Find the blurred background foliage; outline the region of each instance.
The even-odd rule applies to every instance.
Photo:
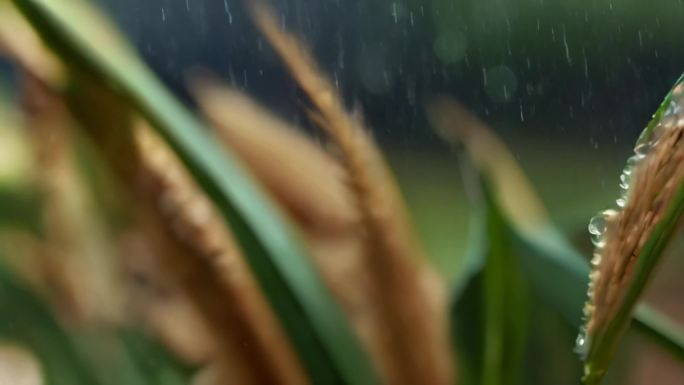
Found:
[[[359,103],[374,132],[389,149],[406,181],[420,175],[442,183],[403,183],[412,202],[446,202],[459,193],[457,168],[453,167],[453,158],[428,127],[421,105],[438,92],[454,95],[502,134],[534,182],[554,218],[562,226],[574,231],[618,193],[617,174],[642,128],[684,67],[683,39],[677,29],[684,10],[679,0],[638,1],[460,0],[417,0],[397,1],[327,0],[321,1],[289,0],[275,2],[284,24],[300,34],[312,48],[323,68],[331,73],[350,104]],[[300,98],[296,86],[246,17],[238,0],[209,1],[203,0],[164,1],[101,0],[136,45],[142,56],[178,94],[187,98],[185,80],[192,69],[207,68],[261,100],[281,114],[306,126],[306,121],[296,110]],[[444,250],[465,250],[463,238],[453,234],[464,234],[468,210],[441,203],[437,209],[416,210],[431,218],[418,221],[424,224],[442,220],[446,228],[455,228],[450,238],[446,230],[422,231],[429,240],[446,242]],[[423,156],[405,161],[401,151],[422,152]],[[570,176],[582,175],[582,184]]]

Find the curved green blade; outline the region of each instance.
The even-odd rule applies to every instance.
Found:
[[[122,95],[146,118],[177,153],[205,191],[221,210],[240,243],[250,266],[308,370],[314,382],[327,383],[373,384],[378,382],[373,367],[347,323],[344,315],[316,271],[307,252],[293,230],[271,202],[230,153],[226,153],[209,134],[209,130],[169,93],[100,14],[85,2],[80,0],[14,0],[14,2],[42,37],[68,65],[92,75],[112,91]]]

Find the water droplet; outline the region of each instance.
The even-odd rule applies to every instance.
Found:
[[[597,270],[593,270],[590,274],[589,276],[591,281],[597,281],[600,276],[600,272]]]
[[[602,247],[604,242],[603,243],[602,237],[605,231],[607,226],[606,219],[603,213],[601,213],[591,219],[588,226],[588,230],[591,235],[591,239],[593,244],[597,247]]]
[[[681,109],[681,107],[684,101],[684,85],[680,84],[679,85],[675,87],[672,94],[671,105],[672,106],[675,113],[679,113]]]
[[[643,157],[636,155],[634,155],[627,159],[625,170],[629,169],[630,174],[632,173],[634,168],[643,158]]]
[[[641,158],[645,157],[648,153],[650,151],[651,147],[650,143],[646,142],[642,143],[638,143],[636,147],[635,146],[634,151],[636,155],[641,157]]]
[[[675,126],[678,127],[684,127],[684,116],[680,115],[678,120],[676,121]]]
[[[627,199],[625,197],[621,197],[616,200],[616,203],[618,207],[623,208],[625,207],[627,203]]]
[[[669,117],[665,117],[656,127],[654,127],[650,135],[649,142],[650,145],[653,146],[657,145],[657,144],[666,132],[674,126],[674,118]]]
[[[585,359],[589,352],[590,347],[591,343],[590,338],[587,334],[586,330],[583,326],[576,340],[575,348],[575,352],[580,355],[581,359]]]
[[[623,172],[620,177],[620,187],[624,190],[628,190],[631,184],[632,177],[631,176],[631,170],[628,171],[630,172]]]
[[[663,116],[670,116],[674,115],[678,113],[680,108],[679,107],[677,103],[673,100],[671,100],[666,110],[665,111]]]
[[[591,258],[591,265],[594,266],[599,266],[602,260],[602,256],[600,253],[596,253],[593,256],[592,260]]]
[[[605,210],[592,218],[588,226],[588,230],[591,235],[592,242],[596,248],[600,248],[605,245],[605,241],[603,240],[603,236],[607,230],[610,220],[617,215],[617,211],[610,209]]]
[[[593,217],[590,221],[588,228],[590,234],[597,235],[602,235],[605,230],[607,225],[606,222],[605,217],[603,213]]]

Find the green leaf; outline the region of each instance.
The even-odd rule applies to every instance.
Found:
[[[312,264],[311,258],[294,231],[263,192],[253,181],[232,154],[223,151],[204,125],[173,97],[96,10],[79,0],[13,0],[16,5],[48,44],[72,68],[89,74],[111,90],[125,97],[134,109],[146,118],[177,153],[205,191],[219,207],[240,243],[250,266],[313,379],[318,382],[340,382],[359,384],[377,384],[377,377],[370,361],[347,323],[344,315]]]
[[[181,363],[162,347],[159,343],[143,333],[134,329],[122,329],[117,331],[117,335],[130,359],[130,363],[145,379],[145,385],[183,385],[189,383],[189,381],[192,370]]]
[[[520,266],[519,257],[512,247],[513,235],[505,222],[497,204],[492,200],[486,185],[482,184],[484,197],[472,196],[473,217],[478,218],[473,232],[475,244],[481,245],[472,248],[469,264],[470,268],[464,276],[468,279],[467,284],[458,284],[453,292],[455,303],[452,309],[452,325],[454,345],[459,352],[460,383],[467,385],[484,385],[517,384],[522,383],[531,300],[526,280]],[[487,204],[481,203],[482,198]]]
[[[40,233],[42,228],[41,207],[42,202],[40,198],[39,194],[36,190],[27,188],[12,188],[0,185],[0,226],[15,227],[30,231],[36,234]]]
[[[79,353],[75,345],[68,334],[53,317],[50,311],[38,297],[14,278],[4,266],[0,254],[0,340],[12,341],[28,347],[37,356],[43,367],[48,385],[96,385],[101,383],[84,358]]]
[[[191,376],[193,371],[189,368],[184,366],[155,341],[140,331],[129,328],[121,328],[115,329],[102,326],[88,329],[83,328],[69,335],[83,356],[87,357],[87,362],[102,384],[151,385],[184,385],[190,383]]]
[[[522,372],[529,313],[529,298],[524,276],[520,268],[519,259],[511,245],[511,234],[498,208],[494,205],[490,205],[488,211],[488,238],[489,251],[482,275],[484,296],[484,352],[481,385],[513,385],[521,383]]]

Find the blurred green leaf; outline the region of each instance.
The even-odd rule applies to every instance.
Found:
[[[362,384],[377,384],[377,377],[369,359],[350,329],[342,312],[312,265],[311,259],[296,234],[267,197],[252,180],[231,153],[224,152],[207,128],[170,94],[99,13],[83,1],[37,0],[13,0],[17,7],[21,10],[43,38],[71,68],[88,74],[110,90],[123,96],[133,108],[146,118],[177,153],[205,191],[222,211],[240,243],[251,267],[313,379],[319,382],[340,382]]]
[[[192,372],[191,368],[184,366],[177,360],[156,341],[138,330],[124,327],[116,329],[105,327],[100,327],[92,329],[81,329],[70,334],[71,338],[78,348],[79,352],[86,357],[91,369],[95,373],[102,384],[150,385],[184,385],[190,383]]]
[[[454,338],[461,355],[461,379],[464,384],[501,385],[513,385],[522,383],[525,351],[529,317],[530,301],[527,285],[516,254],[512,246],[512,236],[496,204],[487,198],[489,203],[486,207],[486,236],[483,248],[485,261],[483,269],[470,280],[463,294],[454,307]]]
[[[15,227],[30,231],[37,234],[41,232],[42,223],[41,212],[41,200],[38,192],[32,189],[24,188],[20,189],[0,186],[0,226]]]
[[[68,334],[53,317],[51,312],[38,297],[14,278],[2,263],[2,255],[0,255],[0,339],[15,342],[28,347],[38,357],[43,367],[48,385],[93,385],[102,384],[92,370],[88,363],[78,352],[76,347]]]
[[[118,338],[121,342],[130,359],[131,365],[134,365],[137,370],[145,379],[145,385],[181,385],[189,383],[189,378],[193,370],[182,364],[156,341],[138,330],[132,329],[122,329],[117,332]]]

